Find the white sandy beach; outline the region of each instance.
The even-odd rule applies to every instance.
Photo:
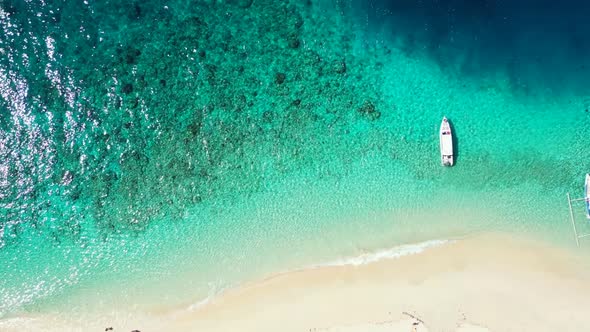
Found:
[[[339,331],[343,332],[414,331],[456,331],[460,332],[501,331],[590,331],[590,322],[587,317],[590,306],[590,262],[588,250],[559,248],[542,242],[499,234],[486,234],[427,249],[421,253],[383,260],[368,264],[320,267],[281,274],[226,291],[197,309],[189,309],[189,305],[138,313],[112,311],[98,317],[59,317],[26,317],[0,321],[0,331],[104,331],[106,327],[113,327],[113,331],[253,331]]]
[[[283,274],[227,292],[209,304],[194,312],[184,314],[174,320],[174,329],[208,331],[414,331],[498,331],[589,331],[590,325],[587,315],[590,305],[590,260],[582,252],[550,247],[543,243],[504,235],[492,234],[462,240],[416,254],[359,266],[326,267]],[[408,316],[416,316],[421,322]]]

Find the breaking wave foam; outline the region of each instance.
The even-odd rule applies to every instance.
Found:
[[[453,240],[444,240],[441,239],[437,240],[431,240],[423,242],[403,245],[364,254],[357,256],[345,258],[330,262],[310,266],[313,268],[317,268],[333,266],[345,266],[350,265],[355,266],[364,265],[388,259],[393,259],[409,255],[417,254],[431,248],[438,247],[455,241]]]
[[[343,266],[357,266],[369,264],[384,260],[400,258],[400,257],[422,253],[426,250],[452,243],[457,240],[438,239],[417,243],[401,245],[352,257],[345,258],[329,262],[312,265],[301,269],[297,269],[275,274],[271,277],[287,274],[293,272],[315,269],[324,267]],[[210,291],[207,297],[199,300],[186,307],[185,311],[197,311],[210,304],[217,298],[221,296],[227,291],[231,289],[236,289],[242,285],[238,285],[221,287],[210,287]],[[267,280],[269,278],[265,278],[261,280]]]

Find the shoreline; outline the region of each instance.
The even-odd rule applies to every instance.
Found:
[[[155,307],[149,311],[113,311],[88,314],[73,319],[64,313],[20,316],[0,320],[0,328],[4,331],[68,331],[103,330],[107,327],[114,327],[114,331],[193,330],[218,331],[420,331],[451,331],[470,332],[519,330],[523,331],[590,330],[590,323],[583,320],[583,308],[590,307],[590,262],[586,251],[564,247],[533,237],[496,232],[479,234],[457,239],[435,240],[398,246],[385,250],[283,272],[228,288],[206,299],[192,303]]]
[[[283,273],[227,290],[197,310],[178,314],[174,324],[181,328],[195,328],[210,331],[230,331],[241,326],[242,330],[251,331],[349,331],[380,331],[378,326],[386,326],[391,330],[410,331],[415,321],[403,313],[411,313],[425,322],[415,329],[421,331],[504,331],[516,328],[521,331],[585,330],[590,324],[581,318],[584,313],[581,308],[590,305],[590,264],[583,261],[584,254],[535,240],[501,233],[491,233],[458,240],[416,254],[381,260],[364,265],[323,266]],[[388,297],[379,296],[389,293]]]

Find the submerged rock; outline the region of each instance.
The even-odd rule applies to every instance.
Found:
[[[346,73],[347,69],[346,64],[343,60],[341,61],[334,61],[332,65],[332,69],[335,73],[342,74]]]
[[[125,94],[131,94],[129,93],[133,92],[133,85],[129,83],[127,83],[122,86],[122,92]]]
[[[271,111],[265,111],[263,114],[263,122],[266,123],[271,123],[273,121],[274,117],[274,113]]]
[[[199,135],[201,130],[201,127],[202,125],[200,121],[193,121],[187,126],[187,130],[193,138]]]
[[[275,83],[280,84],[278,85],[283,84],[286,79],[286,74],[282,73],[283,72],[279,72],[275,74]]]
[[[301,43],[297,35],[295,34],[291,35],[290,35],[288,39],[288,46],[293,49],[295,49],[299,48]]]
[[[294,18],[294,23],[293,23],[295,28],[298,29],[299,29],[303,26],[304,22],[303,18],[302,17],[299,13],[295,13]]]
[[[138,58],[141,54],[141,52],[139,49],[133,48],[128,48],[126,51],[124,56],[125,60],[126,63],[131,65],[137,63],[137,56]]]
[[[362,115],[372,121],[376,120],[381,117],[381,112],[377,111],[373,103],[372,102],[367,100],[363,104],[357,111]]]
[[[251,7],[253,3],[253,0],[233,0],[233,3],[237,5],[238,7],[246,9],[247,8]]]

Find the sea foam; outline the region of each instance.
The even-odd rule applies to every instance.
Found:
[[[347,257],[333,261],[311,265],[306,267],[277,273],[263,280],[271,279],[274,277],[291,273],[326,267],[343,266],[357,266],[369,264],[384,260],[400,258],[400,257],[422,253],[426,250],[452,243],[457,240],[441,239],[437,239],[416,243],[400,245],[393,247],[363,254],[357,256]],[[242,285],[238,284],[233,286],[217,287],[211,284],[208,296],[193,303],[186,307],[185,311],[197,311],[210,304],[227,291],[240,287]]]
[[[401,245],[390,248],[384,249],[374,252],[365,253],[357,256],[344,258],[329,262],[313,265],[309,268],[316,268],[334,266],[345,266],[349,265],[356,266],[369,264],[388,259],[393,259],[401,257],[420,253],[428,249],[441,246],[455,241],[453,240],[438,239],[417,243]]]

